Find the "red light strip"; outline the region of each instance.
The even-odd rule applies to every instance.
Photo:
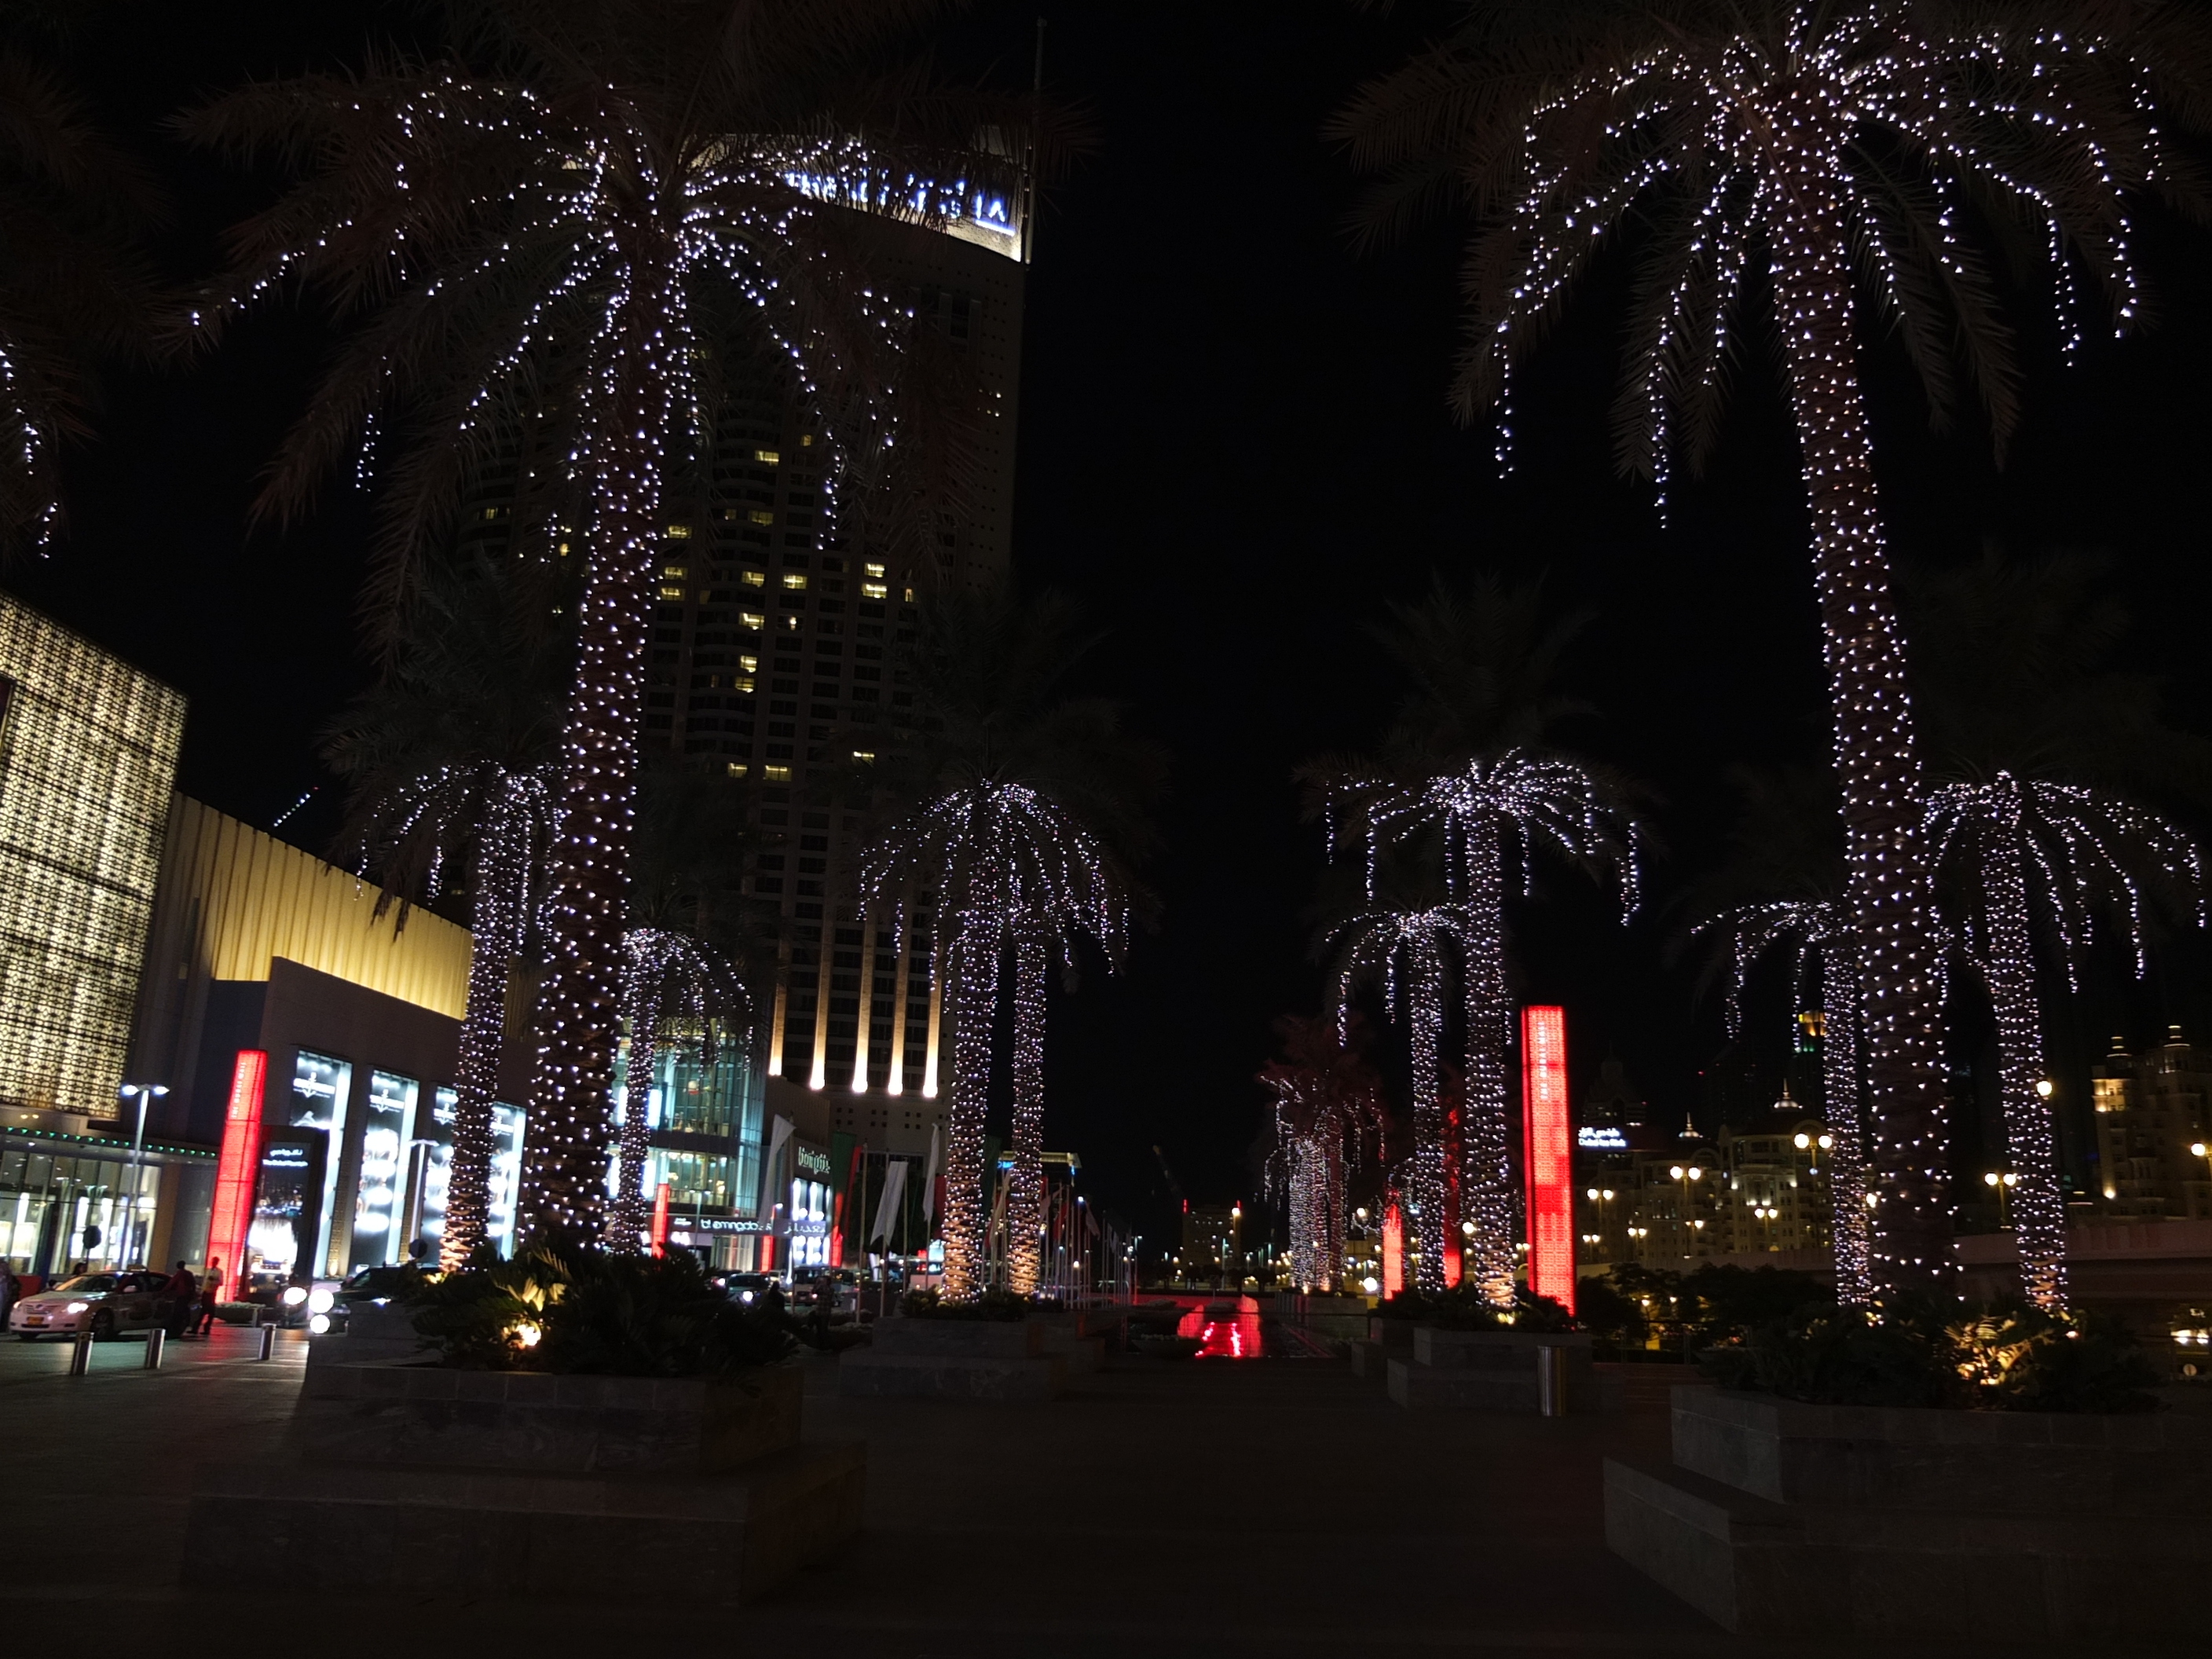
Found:
[[[657,1186],[651,1221],[651,1250],[653,1257],[664,1256],[670,1228],[671,1184],[665,1182]]]
[[[1564,1009],[1555,1006],[1528,1006],[1522,1013],[1524,1152],[1528,1243],[1528,1285],[1532,1292],[1556,1299],[1571,1313],[1575,1306],[1576,1278],[1574,1252],[1571,1150],[1572,1134],[1569,1121]]]
[[[208,1249],[210,1263],[221,1261],[234,1296],[243,1296],[246,1276],[246,1253],[256,1195],[268,1056],[265,1051],[242,1048],[236,1054],[215,1185]]]

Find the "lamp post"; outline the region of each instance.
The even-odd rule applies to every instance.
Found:
[[[1700,1166],[1672,1165],[1668,1173],[1682,1186],[1681,1220],[1685,1256],[1690,1254],[1688,1246],[1692,1230],[1702,1231],[1703,1222],[1692,1219],[1692,1184],[1700,1180],[1705,1172]]]
[[[2190,1150],[2192,1155],[2208,1161],[2208,1175],[2212,1176],[2212,1146],[2203,1141],[2197,1141],[2191,1144]]]
[[[2008,1192],[2017,1184],[2018,1176],[2014,1172],[1990,1171],[1984,1174],[1984,1182],[1996,1193],[1999,1207],[2000,1231],[2008,1229]]]
[[[126,1268],[130,1265],[138,1220],[141,1168],[147,1110],[152,1098],[164,1097],[169,1091],[166,1085],[125,1083],[118,1090],[120,1098],[137,1101],[137,1111],[128,1187],[128,1206],[123,1231],[122,1249],[117,1265]]]

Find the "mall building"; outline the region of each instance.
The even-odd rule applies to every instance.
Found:
[[[174,791],[185,705],[181,696],[3,594],[0,596],[0,1254],[21,1273],[207,1259],[219,1161],[233,1120],[251,1125],[236,1158],[250,1194],[248,1268],[281,1277],[330,1278],[434,1249],[441,1231],[471,940],[465,929],[421,908],[391,904],[353,874]],[[652,1183],[672,1239],[725,1267],[820,1256],[836,1198],[828,1145],[785,1131],[766,1170],[760,1069],[738,1045],[724,1045],[714,1060],[664,1044],[651,1099]],[[493,1225],[504,1242],[511,1233],[532,1051],[526,1006],[512,1007],[498,1112]],[[758,1249],[762,1231],[794,1237],[781,1251]]]

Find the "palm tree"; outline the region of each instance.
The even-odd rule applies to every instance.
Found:
[[[944,1295],[951,1301],[971,1300],[983,1290],[982,1154],[995,1018],[1005,958],[1012,957],[1014,1006],[1012,1175],[1008,1201],[1007,1285],[1022,1295],[1035,1291],[1042,1200],[1043,1049],[1047,975],[1055,959],[1072,974],[1078,945],[1091,940],[1115,966],[1123,950],[1132,894],[1126,865],[1147,839],[1140,810],[1157,790],[1162,765],[1156,750],[1121,731],[1118,709],[1106,700],[1061,696],[1059,684],[1082,651],[1066,602],[1048,595],[1024,606],[1002,589],[973,592],[946,587],[933,597],[912,663],[920,726],[898,738],[906,752],[888,763],[884,790],[894,817],[863,857],[862,904],[888,916],[896,933],[921,900],[933,894],[939,913],[935,972],[950,980],[954,1012],[952,1086],[947,1139]]]
[[[832,459],[861,458],[889,432],[897,344],[913,320],[871,276],[866,215],[937,223],[970,214],[985,191],[1013,190],[1027,106],[946,94],[920,71],[890,72],[880,59],[948,7],[928,0],[473,0],[455,6],[459,46],[424,64],[383,59],[356,77],[307,75],[230,94],[186,118],[188,134],[238,154],[301,165],[307,176],[234,234],[234,269],[190,319],[205,337],[228,315],[295,283],[319,287],[355,327],[273,469],[263,507],[295,512],[363,434],[395,445],[385,505],[383,599],[404,594],[416,550],[438,537],[471,482],[494,471],[544,473],[586,556],[577,667],[562,745],[562,814],[521,1218],[536,1233],[591,1237],[599,1233],[647,644],[667,480],[686,451],[706,442],[719,402],[720,368],[749,343],[788,365],[830,423]],[[832,510],[852,520],[860,503],[833,476]]]
[[[1730,1037],[1741,1034],[1743,996],[1753,969],[1760,959],[1779,950],[1794,953],[1794,976],[1801,984],[1817,969],[1820,990],[1823,1118],[1832,1142],[1827,1152],[1832,1205],[1832,1240],[1838,1300],[1846,1305],[1864,1306],[1871,1301],[1869,1214],[1862,1127],[1863,1060],[1857,1023],[1861,998],[1851,949],[1852,933],[1832,897],[1817,896],[1744,904],[1721,914],[1692,931],[1725,938],[1729,960],[1728,1017]]]
[[[1268,1181],[1285,1199],[1294,1275],[1302,1289],[1327,1292],[1335,1288],[1344,1270],[1347,1164],[1356,1161],[1364,1139],[1382,1129],[1381,1089],[1363,1051],[1361,1023],[1352,1015],[1340,1032],[1336,1020],[1283,1018],[1274,1023],[1285,1056],[1264,1066],[1256,1078],[1275,1096],[1275,1149],[1268,1162]]]
[[[558,580],[538,567],[482,560],[435,568],[382,679],[343,715],[325,741],[325,757],[348,783],[353,805],[343,839],[356,870],[376,872],[387,896],[433,902],[456,884],[469,894],[472,945],[459,1052],[453,1148],[440,1259],[456,1271],[483,1241],[489,1217],[494,1104],[498,1091],[510,978],[520,954],[537,927],[556,817],[557,786],[550,757],[558,738],[562,689],[573,653]]]
[[[2124,330],[2140,311],[2128,198],[2149,186],[2193,196],[2191,176],[2166,164],[2159,121],[2197,114],[2212,57],[2212,30],[2181,0],[2054,0],[2003,7],[1893,0],[1611,0],[1575,6],[1470,3],[1451,35],[1361,92],[1335,125],[1361,161],[1390,175],[1364,222],[1371,234],[1392,231],[1425,205],[1456,192],[1478,219],[1464,269],[1472,314],[1454,398],[1463,418],[1498,407],[1509,428],[1510,373],[1559,315],[1571,281],[1631,222],[1642,261],[1616,427],[1622,464],[1664,481],[1674,447],[1698,465],[1710,449],[1749,295],[1769,291],[1799,434],[1848,843],[1845,905],[1860,964],[1879,1190],[1874,1274],[1885,1292],[1948,1278],[1947,1128],[1938,1053],[1940,944],[1918,833],[1923,786],[1860,381],[1854,263],[1864,265],[1877,318],[1897,325],[1939,419],[1948,416],[1963,354],[2001,446],[2017,415],[2017,378],[1991,283],[1966,236],[1970,199],[1991,199],[2047,227],[2068,338],[2084,326],[2071,271],[2086,263]]]
[[[21,40],[0,43],[0,422],[12,440],[0,448],[0,559],[47,547],[62,523],[56,445],[86,431],[89,357],[145,343],[154,314],[154,286],[131,246],[131,237],[149,218],[149,186],[137,167],[100,131],[85,104]]]
[[[1504,900],[1514,868],[1526,887],[1532,853],[1546,847],[1588,870],[1610,867],[1619,878],[1625,913],[1636,905],[1636,829],[1616,785],[1582,763],[1530,748],[1583,706],[1556,690],[1558,665],[1583,618],[1547,619],[1540,581],[1512,587],[1480,574],[1462,596],[1438,577],[1420,605],[1393,606],[1391,623],[1377,634],[1414,684],[1387,740],[1382,767],[1336,760],[1308,766],[1304,775],[1320,793],[1333,843],[1346,836],[1364,845],[1369,900],[1374,899],[1379,857],[1392,848],[1431,836],[1441,841],[1445,896],[1467,932],[1461,958],[1465,1094],[1460,1188],[1464,1219],[1472,1223],[1467,1269],[1495,1306],[1511,1304],[1517,1231],[1510,1152],[1509,1061],[1513,1011],[1505,974]],[[1425,1184],[1443,1158],[1440,1115],[1423,1116],[1416,1096],[1416,1186],[1425,1217],[1443,1206]]]
[[[2147,882],[2180,888],[2196,896],[2199,924],[2203,921],[2203,874],[2195,844],[2172,823],[2115,798],[2081,787],[2021,779],[2002,771],[1987,781],[1946,785],[1933,793],[1927,809],[1927,830],[1941,894],[1954,905],[1954,932],[1984,981],[1996,1015],[2000,1091],[2009,1159],[2018,1182],[2013,1208],[2023,1285],[2038,1304],[2059,1312],[2067,1307],[2065,1213],[2046,1074],[2031,915],[2039,912],[2057,934],[2070,986],[2094,935],[2099,911],[2114,912],[2135,953],[2137,975],[2145,971],[2142,888]]]
[[[1431,1295],[1447,1289],[1448,1190],[1443,1091],[1449,978],[1455,965],[1470,978],[1468,964],[1481,949],[1473,920],[1462,908],[1447,903],[1415,908],[1371,908],[1358,912],[1329,932],[1325,948],[1335,964],[1335,1009],[1340,1040],[1347,1041],[1356,988],[1378,982],[1386,1010],[1402,1009],[1411,1061],[1413,1140],[1410,1186],[1416,1217],[1419,1255],[1417,1288]],[[1483,1195],[1473,1194],[1483,1265],[1476,1275],[1486,1295],[1494,1295],[1489,1277],[1492,1218],[1479,1207]],[[1505,1214],[1508,1300],[1512,1293],[1510,1187]]]
[[[650,1097],[659,1054],[666,1048],[696,1049],[705,1062],[712,1065],[719,1045],[719,1028],[748,1019],[750,998],[729,961],[718,951],[679,932],[642,927],[626,934],[623,1006],[629,1033],[616,1195],[606,1225],[610,1245],[628,1254],[639,1249],[647,1224],[644,1174],[649,1150]],[[738,1040],[742,1046],[750,1035],[744,1024],[738,1024]]]

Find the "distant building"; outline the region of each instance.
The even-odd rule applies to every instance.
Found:
[[[2190,1149],[2212,1141],[2212,1053],[2187,1043],[2179,1025],[2171,1027],[2168,1042],[2139,1055],[2130,1054],[2117,1036],[2112,1052],[2094,1068],[2092,1085],[2100,1214],[2117,1219],[2200,1218],[2212,1217],[2212,1166]]]
[[[1183,1208],[1180,1253],[1176,1260],[1176,1280],[1183,1285],[1204,1288],[1241,1289],[1245,1272],[1242,1234],[1242,1206],[1187,1206]]]

